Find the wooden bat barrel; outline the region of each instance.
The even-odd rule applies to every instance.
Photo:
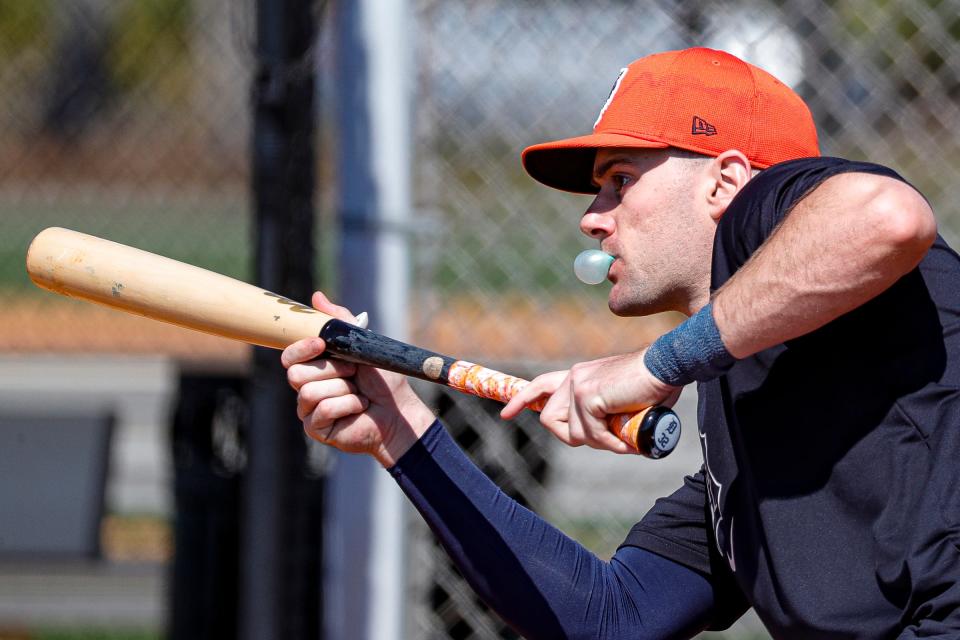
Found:
[[[29,247],[26,259],[27,271],[35,284],[56,293],[85,300],[149,318],[216,335],[263,346],[281,349],[301,338],[316,336],[331,317],[303,304],[230,277],[155,254],[97,237],[67,229],[51,227],[38,234]]]

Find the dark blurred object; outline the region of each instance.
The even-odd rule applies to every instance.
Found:
[[[239,510],[242,475],[245,463],[245,433],[247,426],[246,379],[241,377],[184,375],[180,378],[179,395],[173,422],[172,440],[175,475],[175,515],[174,558],[172,573],[170,638],[179,639],[195,638],[230,639],[236,638],[239,588],[238,578],[240,517]]]
[[[250,402],[249,457],[243,503],[240,637],[244,640],[306,640],[321,636],[322,489],[324,481],[310,467],[306,438],[296,412],[296,403],[276,351],[254,348]],[[313,289],[313,233],[315,173],[314,46],[317,17],[313,0],[257,0],[256,5],[256,65],[252,89],[253,124],[252,157],[252,186],[255,217],[252,239],[256,248],[256,284],[270,291],[280,291],[296,300],[309,300]]]
[[[43,109],[42,125],[43,131],[67,143],[75,143],[103,112],[110,99],[113,87],[107,63],[109,36],[104,14],[97,12],[88,2],[65,2],[62,9],[71,14],[70,19],[60,22],[63,26],[57,35],[47,92]]]
[[[168,638],[175,639],[232,640],[241,636],[238,625],[242,623],[242,581],[248,561],[241,544],[245,535],[243,510],[250,490],[248,466],[251,382],[246,376],[187,374],[181,376],[172,429],[175,499],[174,555],[170,594],[171,612]],[[283,482],[288,494],[283,505],[276,510],[282,537],[278,553],[283,580],[278,606],[289,638],[319,638],[323,489],[322,478],[311,472],[305,459],[290,459],[291,464],[273,471],[276,482]],[[279,429],[281,438],[304,439],[301,431],[271,424],[266,427]]]
[[[100,525],[104,511],[104,496],[109,458],[109,447],[114,421],[112,415],[0,417],[0,503],[3,507],[3,516],[0,520],[0,557],[77,558],[97,558],[100,554]]]

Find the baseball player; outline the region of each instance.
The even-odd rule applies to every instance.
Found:
[[[509,419],[535,398],[548,398],[541,423],[564,442],[626,453],[629,448],[606,429],[605,416],[672,401],[684,385],[698,383],[698,431],[705,464],[636,523],[609,563],[595,556],[504,494],[468,460],[400,376],[322,358],[319,338],[294,343],[282,355],[307,434],[341,449],[376,456],[419,509],[473,588],[512,626],[529,638],[680,638],[727,627],[751,606],[776,638],[877,638],[960,637],[960,283],[960,257],[939,237],[928,201],[895,172],[880,165],[821,157],[810,111],[795,93],[767,73],[724,52],[696,48],[643,57],[621,71],[590,135],[536,145],[523,152],[524,168],[537,180],[556,189],[595,195],[579,225],[610,257],[608,307],[619,316],[678,310],[690,318],[642,351],[590,362],[538,377],[502,411]],[[317,294],[313,304],[327,313],[350,320],[349,312]]]

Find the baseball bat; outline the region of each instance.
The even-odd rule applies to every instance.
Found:
[[[88,301],[179,326],[256,345],[281,349],[300,339],[319,336],[326,342],[326,353],[337,358],[384,369],[446,385],[472,395],[507,402],[529,382],[507,374],[410,345],[342,321],[303,304],[227,276],[109,240],[53,226],[37,234],[26,253],[26,268],[33,282],[40,287],[59,294]],[[651,407],[633,415],[620,414],[607,419],[611,430],[640,453],[653,459],[669,454],[679,441],[680,423],[675,413],[665,407]],[[535,403],[530,408],[539,412],[543,403]]]

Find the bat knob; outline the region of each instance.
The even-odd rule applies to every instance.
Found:
[[[612,432],[625,442],[631,445],[643,456],[654,459],[662,458],[670,454],[679,442],[681,427],[680,420],[676,413],[667,407],[653,406],[634,414],[623,413],[608,416],[607,423]]]
[[[649,409],[643,417],[636,436],[637,447],[641,454],[650,458],[657,459],[667,456],[672,452],[679,442],[681,431],[681,424],[679,418],[675,412],[668,408],[656,406]]]

